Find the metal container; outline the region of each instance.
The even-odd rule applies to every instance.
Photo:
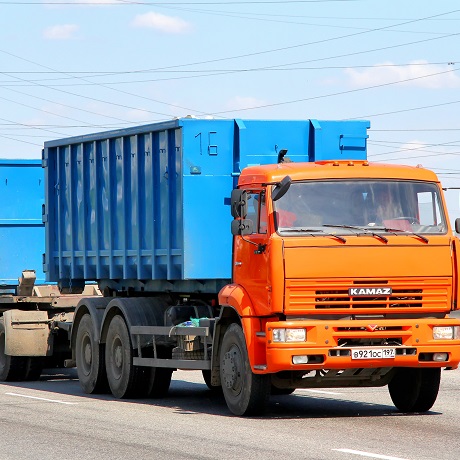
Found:
[[[366,159],[367,121],[320,121],[314,120],[292,121],[260,120],[207,120],[184,118],[167,122],[47,142],[44,147],[43,158],[46,186],[46,206],[43,217],[46,227],[46,252],[44,268],[49,280],[75,285],[85,280],[99,280],[102,287],[108,285],[118,289],[196,291],[213,292],[231,278],[232,236],[230,232],[231,218],[228,199],[242,169],[247,165],[276,163],[281,152],[287,150],[286,156],[292,161],[319,161],[331,159]]]
[[[4,290],[18,285],[18,280],[23,270],[36,270],[36,283],[43,283],[45,279],[43,271],[43,256],[45,245],[45,230],[41,215],[44,202],[44,173],[42,169],[40,160],[2,160],[0,162],[0,195],[2,199],[2,204],[0,208],[0,290]]]

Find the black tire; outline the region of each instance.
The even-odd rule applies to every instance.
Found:
[[[155,367],[153,368],[146,368],[145,371],[149,377],[148,392],[148,397],[156,399],[165,397],[168,393],[171,381],[173,370],[172,368],[165,368]],[[157,347],[157,354],[158,358],[162,358],[166,359],[171,358],[172,353],[172,349]]]
[[[221,385],[213,386],[211,382],[211,370],[202,370],[202,373],[203,379],[207,387],[212,391],[217,393],[218,392],[222,392],[222,387]]]
[[[425,412],[431,409],[436,400],[440,384],[441,368],[427,368],[423,369],[413,368],[398,368],[394,376],[388,385],[391,398],[395,406],[402,412]]]
[[[107,377],[110,389],[114,396],[121,399],[126,398],[138,398],[145,397],[149,394],[150,374],[150,368],[133,366],[133,360],[134,354],[128,329],[124,319],[118,315],[113,317],[109,325],[106,342],[105,353],[105,358]]]
[[[0,317],[0,381],[24,381],[26,374],[26,369],[27,357],[10,356],[5,354],[5,334],[4,319]]]
[[[295,388],[279,388],[273,385],[271,385],[271,395],[288,395],[292,394],[295,390]]]
[[[222,343],[220,354],[220,372],[223,392],[227,405],[231,412],[237,415],[260,415],[264,413],[269,399],[271,386],[270,375],[264,375],[254,374],[251,369],[248,357],[245,338],[241,327],[236,324],[232,324],[226,331]]]
[[[42,357],[30,357],[26,359],[24,380],[29,381],[37,381],[40,377],[43,370],[44,363]]]
[[[104,348],[99,343],[97,339],[93,320],[90,314],[84,314],[78,325],[75,344],[75,354],[78,376],[80,385],[85,393],[92,394],[104,393],[108,391],[108,385],[105,364]]]

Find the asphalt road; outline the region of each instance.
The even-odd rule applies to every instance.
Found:
[[[162,400],[115,400],[109,395],[89,396],[82,393],[74,369],[44,374],[39,382],[15,384],[0,384],[0,459],[95,459],[99,460],[112,459],[254,459],[274,460],[299,459],[357,460],[367,458],[394,460],[459,460],[460,453],[460,370],[443,371],[441,391],[431,412],[424,414],[404,415],[396,412],[386,388],[370,389],[297,390],[292,395],[272,397],[267,415],[262,418],[239,418],[229,413],[222,397],[208,390],[198,371],[178,371],[174,373],[169,396]]]

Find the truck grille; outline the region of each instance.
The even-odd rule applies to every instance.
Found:
[[[380,296],[372,297],[353,297],[348,295],[348,290],[319,290],[315,292],[316,296],[315,298],[316,308],[332,308],[336,307],[355,308],[369,308],[422,307],[423,295],[423,289],[398,289],[393,291],[392,295],[384,297]]]
[[[449,308],[450,302],[451,279],[446,279],[418,279],[404,282],[397,280],[348,280],[337,282],[321,281],[314,283],[308,283],[302,280],[286,280],[286,310],[292,312],[313,310],[317,312],[324,310],[329,313],[333,310],[362,312],[369,309],[374,313],[380,312],[384,313],[410,310],[414,311],[427,308],[437,311],[444,311]],[[392,291],[390,295],[350,296],[349,288],[359,286],[370,286],[392,287]]]

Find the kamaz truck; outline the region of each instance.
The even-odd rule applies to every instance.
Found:
[[[51,360],[55,349],[68,367],[76,365],[81,386],[86,393],[110,391],[116,398],[165,397],[175,369],[200,370],[209,388],[223,393],[230,412],[239,415],[263,414],[271,394],[290,394],[297,388],[314,388],[387,386],[395,406],[402,412],[427,412],[436,401],[442,369],[455,369],[460,361],[460,321],[448,315],[458,308],[459,243],[449,223],[441,185],[435,174],[423,168],[376,164],[367,161],[367,121],[206,120],[183,118],[167,122],[46,142],[42,160],[45,196],[41,218],[45,228],[43,270],[49,283],[56,287],[60,301],[73,297],[60,320],[52,305],[24,309],[24,304],[7,304],[1,323],[5,345],[0,351],[0,376],[4,381],[18,376],[12,362],[30,363],[30,356]],[[35,355],[14,343],[40,343]],[[98,291],[86,296],[82,291],[90,283],[97,283]]]

